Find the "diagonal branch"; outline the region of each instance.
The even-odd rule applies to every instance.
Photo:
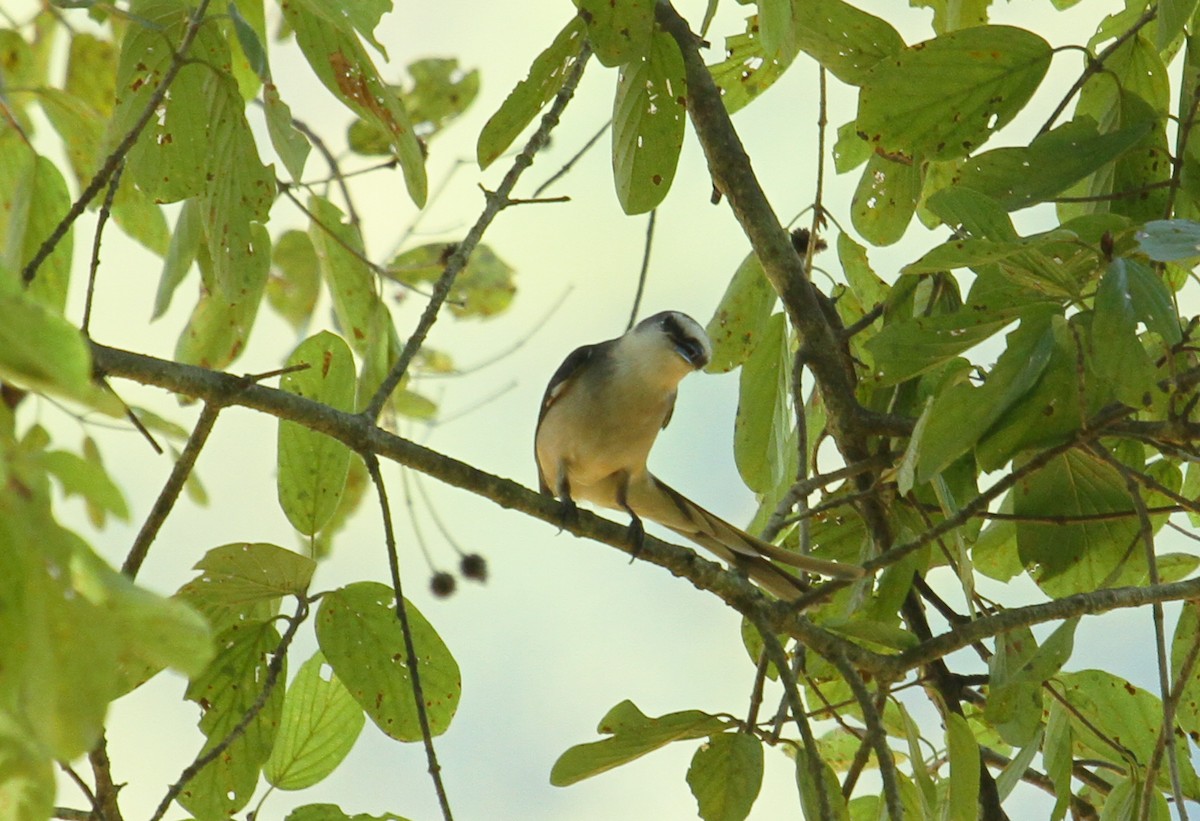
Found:
[[[410,364],[432,328],[458,274],[462,271],[485,231],[500,211],[510,204],[508,197],[525,169],[532,165],[534,157],[547,143],[551,132],[558,123],[560,115],[572,97],[591,54],[590,50],[585,43],[563,86],[535,132],[530,138],[495,191],[488,194],[486,207],[462,241],[454,248],[413,333],[409,338],[394,364],[363,412],[372,421],[378,418],[387,400],[403,378]]]

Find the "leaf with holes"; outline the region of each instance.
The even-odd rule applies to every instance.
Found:
[[[618,199],[627,215],[650,211],[661,202],[669,190],[674,177],[683,139],[687,90],[683,61],[677,45],[672,37],[662,32],[656,32],[646,55],[622,66],[614,101],[613,120],[613,163]]]
[[[278,737],[263,771],[267,781],[279,789],[288,790],[302,789],[321,781],[335,769],[350,751],[358,737],[365,722],[364,713],[337,677],[331,670],[327,678],[321,674],[327,663],[322,653],[318,651],[301,666],[285,695]]]
[[[336,674],[369,717],[389,737],[402,741],[419,741],[423,738],[402,631],[395,610],[394,594],[389,587],[374,582],[358,582],[330,592],[323,598],[317,615],[316,632],[319,645]],[[457,664],[439,635],[415,606],[406,600],[406,610],[417,658],[422,695],[431,733],[436,736],[446,731],[456,711],[461,693],[461,676]]]
[[[939,160],[956,159],[974,151],[1021,110],[1037,88],[1048,67],[1053,50],[1042,38],[1022,28],[989,25],[960,30],[911,46],[894,57],[879,62],[863,84],[859,102],[857,129],[882,152]]]
[[[576,62],[585,41],[583,22],[576,16],[561,30],[552,43],[535,58],[527,77],[512,90],[496,112],[488,119],[480,133],[476,149],[477,160],[481,169],[486,168],[505,151],[545,105],[561,90],[570,69]]]

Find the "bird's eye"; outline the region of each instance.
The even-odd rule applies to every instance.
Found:
[[[696,368],[702,367],[707,363],[707,359],[703,346],[696,340],[692,338],[677,339],[676,348],[682,357]]]

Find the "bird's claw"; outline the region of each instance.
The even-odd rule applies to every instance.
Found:
[[[643,523],[638,517],[634,516],[631,520],[628,531],[628,534],[631,547],[631,563],[639,556],[644,546],[645,534]]]

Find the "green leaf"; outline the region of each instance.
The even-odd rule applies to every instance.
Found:
[[[697,800],[700,817],[708,821],[741,821],[747,817],[761,788],[763,769],[763,753],[762,742],[752,734],[741,732],[728,732],[712,736],[694,755],[687,774],[687,782]]]
[[[113,43],[88,32],[78,32],[71,38],[68,55],[64,91],[85,103],[99,115],[106,118],[111,115],[116,90],[115,85],[118,59],[118,52]]]
[[[1055,681],[1074,716],[1087,716],[1087,722],[1072,718],[1074,741],[1085,757],[1109,763],[1124,770],[1131,761],[1139,762],[1138,778],[1144,777],[1143,763],[1151,759],[1162,720],[1162,703],[1154,695],[1111,673],[1095,669],[1059,674]],[[1176,745],[1181,780],[1185,794],[1190,795],[1200,786],[1190,761],[1186,739],[1172,733],[1173,741]],[[1170,777],[1164,766],[1159,770],[1156,782],[1160,789],[1170,790]],[[1112,739],[1120,739],[1121,752],[1113,750]]]
[[[450,312],[457,318],[485,318],[502,312],[508,308],[516,291],[513,281],[514,269],[501,259],[489,245],[480,242],[474,249],[464,268],[459,272],[451,288],[448,300]],[[417,247],[396,256],[384,271],[386,276],[395,281],[410,285],[435,282],[442,275],[448,258],[456,246],[452,243],[432,243]]]
[[[288,230],[279,236],[272,249],[272,273],[266,285],[266,296],[269,304],[297,331],[305,327],[311,319],[320,288],[320,264],[311,239],[304,231]]]
[[[807,819],[821,818],[819,795],[812,777],[806,750],[801,746],[795,750],[796,765],[795,776],[800,796],[803,817]],[[836,821],[850,821],[851,813],[841,794],[841,787],[828,754],[829,748],[828,735],[817,740],[824,758],[819,764],[824,786],[824,791]],[[847,749],[848,754],[840,760],[848,768],[861,744],[861,740],[843,732],[839,737],[843,740],[843,747],[853,743],[853,749]],[[875,819],[877,813],[868,817]],[[866,766],[871,767],[872,763],[868,762]]]
[[[1042,690],[1044,683],[1059,671],[1072,652],[1074,634],[1078,619],[1063,621],[1040,647],[1032,632],[1026,628],[1009,632],[997,639],[996,651],[989,662],[989,692],[984,714],[988,723],[994,727],[1005,742],[1017,746],[1028,745],[1037,734],[1043,718],[1043,703]]]
[[[392,813],[385,813],[381,815],[370,815],[363,813],[357,813],[352,816],[348,815],[338,806],[331,804],[311,804],[298,807],[288,814],[285,821],[406,821],[408,820]]]
[[[1187,22],[1191,19],[1197,8],[1197,0],[1160,0],[1158,7],[1157,31],[1155,45],[1158,51],[1165,51],[1174,39],[1184,33],[1184,28]]]
[[[177,343],[175,353],[177,360],[211,369],[224,368],[243,352],[256,316],[268,275],[270,260],[270,237],[263,225],[256,223],[239,223],[236,227],[207,206],[203,211],[223,225],[204,225],[210,250],[215,231],[245,240],[224,247],[219,257],[214,257],[209,249],[210,276],[204,278],[204,289]],[[233,208],[233,213],[243,215],[239,210]]]
[[[1127,583],[1131,575],[1145,573],[1145,557],[1140,547],[1130,548],[1138,529],[1128,492],[1120,476],[1112,466],[1083,451],[1071,451],[1058,457],[1014,488],[1014,514],[1027,520],[1017,523],[1018,547],[1022,561],[1028,566],[1034,566],[1033,577],[1046,594],[1056,597]],[[1058,523],[1055,519],[1100,516],[1089,520]],[[1128,515],[1106,518],[1099,514],[1123,513]],[[1027,521],[1049,517],[1049,522]]]
[[[734,454],[739,473],[748,487],[758,493],[765,493],[791,475],[786,472],[790,455],[788,447],[791,438],[792,420],[790,412],[792,359],[788,346],[786,317],[780,312],[767,321],[759,342],[746,361],[740,374],[738,411],[734,431]]]
[[[372,318],[377,308],[386,311],[376,291],[376,276],[365,260],[361,235],[357,228],[343,221],[343,213],[327,199],[315,195],[309,200],[308,209],[312,219],[308,232],[324,279],[331,294],[339,331],[361,357],[366,351]]]
[[[120,694],[131,690],[164,668],[170,667],[189,675],[199,674],[214,656],[213,635],[206,620],[194,609],[181,601],[163,597],[134,585],[126,576],[112,569],[80,542],[74,557],[74,586],[109,619],[108,630],[118,639],[117,666]]]
[[[263,89],[263,102],[268,130],[271,143],[294,182],[300,181],[311,147],[308,139],[295,127],[290,107],[282,100],[274,83],[265,83]]]
[[[1050,817],[1054,821],[1062,821],[1070,803],[1074,762],[1073,751],[1074,741],[1069,711],[1058,699],[1049,699],[1049,716],[1047,720],[1043,754],[1046,772],[1055,788],[1056,802]]]
[[[1044,311],[1024,316],[1019,327],[1008,335],[1006,349],[988,375],[984,385],[978,388],[966,383],[955,384],[935,397],[918,458],[917,483],[924,483],[973,448],[984,434],[1004,417],[1005,412],[1025,396],[1040,379],[1054,350],[1056,342],[1051,319]]]
[[[1019,238],[1012,224],[1012,220],[999,203],[985,194],[963,186],[952,186],[937,191],[925,201],[925,206],[948,226],[960,228],[973,237],[1001,242],[1014,241]]]
[[[92,362],[90,349],[80,332],[51,308],[26,296],[24,292],[5,294],[0,287],[0,378],[39,392],[44,392],[80,402],[117,416],[123,411],[118,400],[92,382]]]
[[[608,0],[573,0],[579,10],[579,17],[586,22],[588,39],[600,63],[609,67],[627,64],[647,53],[654,30],[654,0],[623,0],[619,3]]]
[[[909,47],[892,59],[881,61],[864,81],[859,99],[858,130],[882,152],[945,161],[970,154],[1021,110],[1037,88],[1048,67],[1052,53],[1050,46],[1036,34],[1020,28],[989,25],[960,30]]]
[[[111,513],[123,521],[129,521],[129,511],[121,490],[108,475],[98,459],[87,459],[67,451],[54,451],[43,454],[42,462],[48,472],[58,480],[66,497],[78,495],[88,503],[89,511],[95,510],[91,521],[98,527],[103,527],[106,512]]]
[[[32,259],[69,209],[71,200],[66,183],[56,165],[49,159],[40,155],[32,155],[27,146],[5,145],[0,142],[0,151],[19,151],[23,156],[12,160],[16,168],[0,162],[0,268],[18,272]],[[68,230],[37,269],[35,278],[25,289],[26,295],[60,314],[65,307],[73,250],[73,230]]]
[[[540,53],[531,66],[527,78],[519,82],[497,110],[483,126],[477,144],[477,160],[481,169],[486,168],[506,150],[537,114],[561,89],[571,68],[577,61],[585,40],[583,21],[576,15],[563,28],[549,47]]]
[[[262,602],[276,603],[284,596],[305,594],[316,567],[315,562],[290,550],[267,543],[249,543],[237,542],[210,549],[193,568],[202,572],[189,586],[194,600],[221,607],[235,607]]]
[[[175,291],[185,277],[196,260],[204,234],[201,218],[201,205],[198,198],[190,198],[183,203],[176,220],[176,223],[164,261],[151,319],[157,319],[167,311]]]
[[[903,320],[886,324],[866,345],[874,358],[876,369],[876,384],[882,387],[897,384],[937,368],[1000,331],[1017,316],[1013,310],[979,311],[968,308],[951,313]]]
[[[1200,638],[1200,605],[1197,601],[1192,600],[1183,603],[1171,642],[1171,682],[1181,681],[1181,675],[1184,671],[1184,663]],[[1183,691],[1177,706],[1177,719],[1182,729],[1194,737],[1196,733],[1200,733],[1200,675],[1196,675],[1200,668],[1200,664],[1193,664],[1190,669],[1190,674],[1183,682]]]
[[[1095,121],[1085,115],[1035,138],[1028,147],[999,148],[967,159],[956,176],[955,182],[993,197],[1007,210],[1012,211],[1055,198],[1070,186],[1126,152],[1149,133],[1151,123],[1143,121],[1106,133],[1098,133]]]
[[[294,422],[281,419],[278,431],[278,496],[281,507],[294,527],[304,535],[312,536],[328,522],[338,505],[348,472],[351,452],[345,444]],[[288,367],[306,364],[306,369],[284,374],[280,381],[280,389],[307,398],[338,410],[353,411],[355,396],[355,366],[349,346],[339,336],[323,331],[301,343],[287,360]]]
[[[979,779],[981,763],[978,744],[973,731],[963,716],[949,712],[945,715],[947,754],[950,772],[949,777],[948,813],[946,817],[952,821],[974,821],[978,816]]]
[[[365,712],[386,735],[401,741],[420,741],[422,737],[406,657],[405,644],[395,612],[394,596],[390,588],[374,582],[358,582],[330,592],[322,599],[316,625],[318,643],[339,678]],[[457,708],[461,690],[461,678],[458,666],[438,634],[411,602],[406,602],[407,614],[420,667],[420,680],[431,732],[436,736],[446,731]]]
[[[330,92],[361,118],[389,134],[394,154],[400,163],[410,197],[418,207],[424,207],[427,195],[427,182],[423,149],[402,103],[394,91],[381,79],[373,62],[354,33],[369,34],[381,11],[391,4],[380,2],[331,7],[317,0],[295,0],[282,5],[285,19],[295,32],[296,40],[314,72]],[[345,15],[338,12],[347,8]]]
[[[1130,261],[1120,258],[1111,262],[1101,278],[1094,301],[1095,314],[1091,324],[1092,366],[1096,374],[1117,400],[1136,408],[1149,404],[1154,384],[1154,365],[1137,336],[1138,318],[1130,292],[1129,271]]]
[[[226,9],[232,23],[237,41],[245,58],[254,74],[261,78],[267,77],[269,73],[267,55],[259,34],[252,25],[239,10],[237,3],[231,0],[227,5]]]
[[[756,255],[752,252],[742,260],[706,328],[713,347],[713,355],[706,370],[711,373],[724,373],[744,364],[755,348],[760,344],[777,297],[766,277]]]
[[[326,662],[319,651],[301,666],[285,696],[278,737],[264,768],[264,774],[269,783],[282,790],[304,789],[324,779],[341,763],[356,741],[365,722],[365,715],[337,677],[331,670],[326,678],[321,674]]]
[[[866,162],[874,153],[870,145],[857,132],[856,121],[851,120],[838,128],[836,141],[833,148],[834,167],[838,174],[844,174]]]
[[[232,625],[217,637],[220,652],[207,669],[191,681],[185,697],[199,704],[203,710],[198,726],[207,738],[201,753],[220,743],[243,718],[259,698],[268,674],[269,660],[278,649],[280,634],[270,622]],[[278,685],[274,687],[264,704],[245,729],[222,754],[204,767],[179,795],[178,803],[199,818],[226,818],[246,806],[253,794],[263,764],[270,754],[279,725],[283,702],[286,667],[285,661]]]
[[[1147,221],[1137,235],[1140,250],[1153,260],[1159,262],[1172,262],[1200,257],[1200,222],[1181,219]]]
[[[700,711],[692,710],[672,713],[656,718],[647,717],[630,701],[626,700],[613,707],[599,723],[598,732],[612,737],[603,740],[574,746],[562,754],[555,763],[551,772],[550,781],[555,786],[564,787],[627,763],[674,741],[707,737],[733,725],[729,721]]]
[[[731,114],[739,110],[759,96],[780,77],[794,58],[795,54],[771,56],[766,53],[760,35],[757,14],[746,18],[746,31],[725,38],[726,60],[709,66],[714,81],[720,90],[726,110]]]
[[[887,21],[841,0],[818,0],[796,4],[801,10],[802,23],[795,32],[798,46],[815,59],[836,77],[849,85],[861,85],[867,81],[876,65],[903,52],[904,42],[901,36]]]
[[[621,66],[613,111],[613,166],[618,198],[625,213],[634,214],[650,211],[662,201],[671,187],[683,141],[687,87],[683,61],[678,46],[669,34],[659,31],[654,34],[648,52]]]
[[[5,808],[5,816],[13,821],[43,821],[54,816],[55,778],[52,759],[45,752],[38,749],[26,730],[4,711],[0,709],[0,775],[0,808]]]
[[[874,245],[889,245],[899,240],[903,235],[913,215],[921,190],[921,177],[919,163],[894,161],[876,153],[868,160],[852,199],[851,208],[852,223],[862,236]]]

